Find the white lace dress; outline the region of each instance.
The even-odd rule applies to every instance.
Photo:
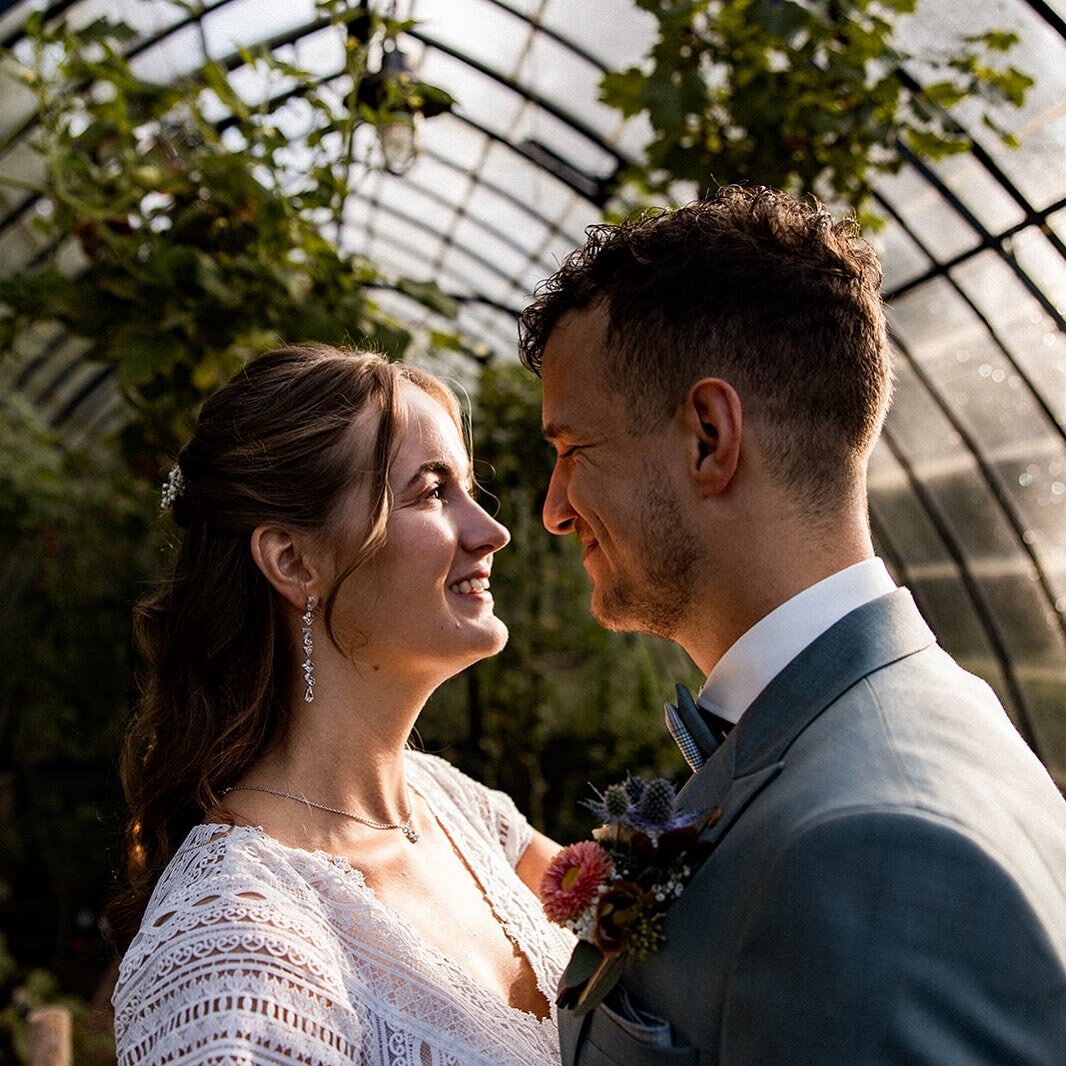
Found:
[[[365,1066],[558,1066],[559,1055],[554,1013],[543,1020],[502,1003],[390,908],[377,900],[360,872],[342,858],[286,847],[255,827],[207,824],[194,827],[159,880],[137,935],[123,958],[113,998],[119,1066],[138,1064],[361,1064]],[[572,944],[567,933],[548,923],[534,894],[519,880],[513,868],[530,840],[530,828],[508,797],[482,787],[437,757],[408,753],[408,780],[427,802],[475,876],[508,937],[528,959],[549,1004]]]

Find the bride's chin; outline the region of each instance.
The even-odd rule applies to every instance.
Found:
[[[478,659],[490,657],[499,653],[507,644],[509,637],[509,632],[505,623],[499,619],[494,617],[492,626],[486,634],[485,647]]]

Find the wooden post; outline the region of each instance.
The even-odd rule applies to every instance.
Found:
[[[28,1014],[29,1032],[30,1066],[72,1066],[71,1014],[69,1010],[63,1007],[44,1007]]]

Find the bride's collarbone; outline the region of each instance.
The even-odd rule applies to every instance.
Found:
[[[549,1003],[537,985],[536,976],[528,959],[499,923],[485,890],[440,824],[428,817],[414,820],[419,840],[412,844],[400,831],[320,823],[305,812],[287,818],[274,808],[253,808],[239,813],[237,823],[257,825],[285,846],[344,858],[362,877],[377,901],[404,920],[419,936],[465,970],[471,979],[500,1001],[543,1018],[549,1016]]]

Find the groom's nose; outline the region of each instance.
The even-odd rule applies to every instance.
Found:
[[[569,501],[569,475],[562,467],[561,463],[557,461],[553,470],[542,511],[542,520],[545,527],[549,532],[558,535],[566,535],[572,532],[576,514]]]

